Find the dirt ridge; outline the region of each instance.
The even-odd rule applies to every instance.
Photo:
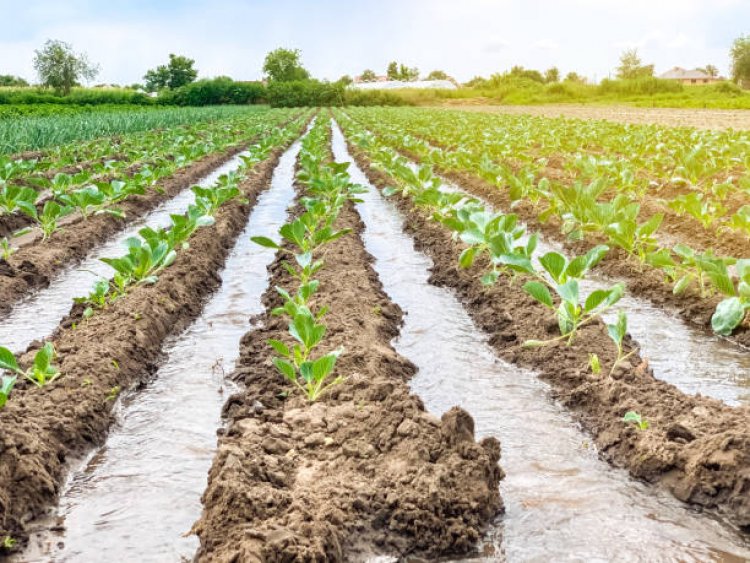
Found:
[[[222,283],[218,274],[236,238],[244,228],[258,195],[266,189],[283,148],[279,148],[266,160],[255,167],[240,187],[250,202],[231,201],[218,211],[215,225],[201,229],[191,238],[189,249],[180,252],[174,264],[163,272],[156,284],[137,288],[87,321],[81,321],[74,307],[72,315],[63,321],[53,337],[59,356],[59,364],[63,377],[42,389],[33,389],[25,382],[19,382],[9,402],[0,412],[0,519],[0,537],[8,535],[19,541],[17,547],[23,547],[34,519],[44,515],[56,502],[71,460],[79,458],[96,445],[101,444],[113,419],[114,400],[119,392],[145,384],[157,368],[164,339],[185,328],[200,312],[207,296]],[[37,341],[23,359],[28,362]]]
[[[267,308],[241,342],[241,356],[233,378],[244,384],[244,390],[230,398],[223,411],[230,421],[220,440],[203,499],[204,513],[192,530],[202,539],[197,561],[358,561],[374,554],[437,556],[442,554],[471,552],[487,522],[502,509],[498,483],[502,476],[499,443],[491,437],[475,443],[473,419],[464,411],[455,407],[440,420],[426,412],[420,399],[409,392],[408,381],[416,367],[395,352],[390,343],[400,330],[402,311],[386,296],[359,235],[364,226],[351,204],[339,216],[338,228],[351,227],[353,232],[328,246],[325,255],[326,266],[318,273],[321,283],[314,305],[330,304],[333,310],[325,317],[328,327],[327,348],[346,347],[336,370],[349,378],[311,407],[298,392],[285,398],[280,394],[290,388],[271,364],[272,352],[265,340],[272,337],[290,342],[284,320],[267,312],[281,303],[274,286],[291,287],[291,281],[278,256],[269,269],[272,279],[263,300]]]
[[[480,262],[470,270],[458,269],[458,258],[463,246],[452,240],[448,230],[432,221],[405,198],[398,196],[393,199],[406,217],[405,230],[413,236],[417,247],[431,257],[434,263],[430,283],[451,288],[459,296],[477,325],[490,335],[490,343],[499,356],[518,365],[535,370],[539,376],[551,384],[555,398],[571,410],[594,439],[601,455],[615,465],[626,468],[634,478],[663,485],[679,499],[690,504],[717,511],[727,522],[750,533],[750,407],[732,408],[713,398],[687,395],[672,385],[655,378],[652,371],[637,352],[610,377],[605,375],[614,360],[614,348],[601,322],[584,328],[572,346],[561,344],[529,349],[521,346],[528,339],[550,339],[558,333],[554,315],[523,292],[518,281],[510,286],[502,281],[492,288],[483,287],[479,279]],[[393,184],[382,172],[372,169],[366,156],[350,143],[350,152],[373,184],[379,187]],[[639,411],[652,425],[647,431],[640,431],[620,419],[629,410]],[[604,367],[601,375],[592,374],[587,364],[590,351],[598,354]],[[638,345],[628,336],[625,349],[632,349]]]

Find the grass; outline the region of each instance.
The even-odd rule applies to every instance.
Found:
[[[750,109],[750,90],[743,90],[731,83],[725,82],[709,85],[685,85],[658,79],[650,79],[630,81],[606,80],[597,85],[566,82],[543,84],[525,79],[489,81],[478,87],[462,87],[455,90],[437,90],[415,89],[388,90],[388,92],[401,98],[407,103],[415,105],[438,105],[461,102],[506,105],[535,105],[568,103],[608,105],[619,104],[648,107],[739,109]]]

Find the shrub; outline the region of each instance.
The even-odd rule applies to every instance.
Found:
[[[644,77],[635,79],[621,80],[603,79],[598,88],[600,94],[631,95],[653,95],[659,93],[675,93],[684,91],[683,85],[677,81],[671,80],[661,79],[653,77]]]
[[[236,82],[226,76],[212,79],[206,79],[191,83],[172,91],[162,93],[158,100],[159,104],[186,106],[197,106],[231,104],[238,105],[259,103],[265,99],[266,90],[261,82]]]

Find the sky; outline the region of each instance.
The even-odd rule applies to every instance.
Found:
[[[676,66],[691,68],[713,64],[726,76],[729,72],[729,49],[734,38],[750,32],[750,0],[153,0],[0,0],[3,23],[0,35],[0,74],[12,74],[36,81],[32,63],[34,52],[48,39],[59,39],[71,43],[76,51],[85,53],[102,68],[94,83],[130,84],[141,81],[145,71],[167,61],[169,52],[193,57],[200,77],[227,75],[238,80],[261,79],[265,53],[277,47],[300,48],[303,63],[316,78],[335,80],[344,75],[356,76],[367,67],[382,75],[391,59],[419,68],[423,74],[438,68],[461,81],[506,70],[515,64],[542,70],[556,65],[563,74],[573,70],[595,81],[614,74],[621,51],[636,46],[644,63],[654,63],[658,74]]]

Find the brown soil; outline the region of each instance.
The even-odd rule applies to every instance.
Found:
[[[454,109],[478,112],[493,113],[524,114],[549,117],[566,117],[582,119],[603,119],[616,122],[640,124],[655,124],[673,127],[692,127],[700,129],[728,129],[745,130],[750,129],[750,110],[729,110],[692,108],[688,109],[666,108],[642,108],[626,106],[598,106],[574,104],[546,105],[532,106],[464,105],[457,99],[455,104],[449,104]]]
[[[493,437],[475,443],[473,419],[464,411],[455,407],[440,420],[426,412],[420,399],[409,392],[408,381],[416,368],[393,350],[390,341],[398,335],[402,311],[388,299],[372,267],[372,258],[365,250],[359,235],[364,226],[350,205],[340,214],[338,227],[350,227],[355,231],[327,247],[316,304],[329,303],[333,310],[325,317],[328,327],[327,348],[345,347],[336,371],[348,379],[312,406],[298,392],[282,395],[291,389],[271,364],[272,352],[266,343],[268,337],[289,341],[285,320],[267,313],[282,302],[272,288],[263,297],[268,311],[257,320],[260,327],[248,333],[242,341],[240,363],[233,377],[244,384],[244,391],[232,397],[224,407],[230,424],[222,434],[203,500],[205,511],[193,530],[201,539],[198,561],[358,561],[374,554],[435,556],[472,551],[486,523],[503,508],[498,491],[500,446]],[[271,268],[271,287],[293,285],[278,256]]]
[[[491,345],[502,358],[535,371],[552,386],[556,398],[573,411],[594,438],[601,455],[615,465],[627,468],[634,477],[666,487],[680,500],[709,509],[715,509],[732,523],[750,532],[750,407],[731,408],[712,398],[686,395],[673,386],[655,378],[647,363],[636,353],[610,376],[606,375],[614,360],[615,351],[602,323],[596,323],[584,328],[570,347],[562,343],[541,348],[523,348],[522,343],[530,339],[548,340],[558,333],[554,315],[523,292],[518,282],[510,285],[503,281],[490,288],[483,287],[479,279],[481,263],[468,271],[457,267],[461,247],[444,227],[431,221],[401,196],[395,200],[407,218],[406,229],[415,237],[416,245],[434,261],[431,283],[452,288],[460,297],[478,326],[489,334]],[[375,185],[382,186],[388,182],[383,174],[370,168],[366,157],[354,148],[349,149]],[[651,427],[643,432],[621,421],[623,415],[630,410],[637,411],[649,421]],[[593,375],[588,367],[588,353],[597,353],[604,368],[600,375]],[[638,346],[628,337],[626,349]]]
[[[31,290],[47,286],[61,270],[75,264],[87,256],[90,251],[125,228],[134,219],[144,215],[189,187],[216,168],[243,150],[245,146],[237,146],[218,154],[210,155],[183,169],[158,184],[163,191],[149,190],[144,196],[133,196],[117,206],[126,214],[125,219],[106,214],[92,216],[86,221],[80,220],[56,232],[44,244],[40,241],[24,246],[11,256],[9,262],[0,261],[0,316],[7,314],[14,304]]]
[[[62,322],[52,339],[57,349],[62,378],[39,390],[24,382],[19,382],[9,402],[0,412],[0,520],[0,537],[7,535],[19,540],[18,549],[27,541],[29,525],[54,505],[71,461],[79,458],[96,445],[101,444],[114,417],[112,411],[117,393],[144,384],[156,370],[164,338],[182,329],[198,315],[206,298],[221,283],[218,274],[236,238],[242,230],[259,193],[266,189],[282,149],[278,149],[270,158],[257,166],[241,187],[251,203],[230,202],[218,212],[216,225],[199,230],[191,239],[190,248],[179,253],[176,262],[162,274],[156,285],[139,287],[88,321],[82,321],[75,314]],[[189,178],[199,177],[227,155],[202,163],[200,172],[193,171]],[[24,363],[31,362],[31,349],[23,358]]]
[[[679,295],[672,294],[672,286],[661,272],[655,268],[643,264],[620,249],[613,246],[603,261],[596,267],[596,271],[609,278],[626,281],[629,292],[640,298],[646,299],[655,305],[674,311],[685,321],[711,335],[711,317],[720,301],[719,297],[702,298],[695,286]],[[447,170],[435,166],[438,172],[463,190],[484,200],[498,210],[517,214],[527,225],[531,231],[537,231],[545,238],[563,245],[567,250],[577,254],[584,253],[597,244],[603,244],[607,242],[603,236],[588,232],[586,241],[570,241],[561,231],[561,220],[553,216],[545,222],[538,221],[539,210],[528,201],[512,202],[506,192],[472,174]],[[750,348],[750,326],[747,321],[728,338],[746,348]],[[701,244],[693,244],[696,239],[700,242],[700,234],[686,223],[674,229],[683,231],[686,242],[695,248],[700,248]],[[727,238],[727,246],[738,256],[744,256],[748,250],[733,238]],[[418,163],[422,160],[416,155],[407,150],[399,149],[401,154]],[[678,218],[674,217],[675,223],[679,223]]]

